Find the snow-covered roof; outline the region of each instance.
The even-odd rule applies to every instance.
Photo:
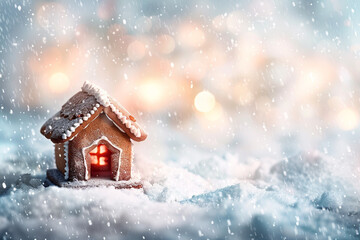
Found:
[[[82,91],[78,92],[63,105],[60,111],[51,118],[45,122],[41,129],[41,133],[55,143],[66,142],[74,137],[83,129],[88,125],[100,114],[104,112],[113,122],[117,127],[121,129],[132,139],[136,141],[142,141],[146,139],[147,134],[136,121],[134,117],[122,106],[109,96],[106,91],[92,83],[86,81],[82,87]]]

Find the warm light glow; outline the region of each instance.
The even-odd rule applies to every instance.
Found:
[[[91,156],[92,154],[96,155],[98,151],[98,147],[96,147],[90,152]]]
[[[104,166],[102,165],[106,165],[106,159],[108,158],[104,157],[99,157],[99,165]]]
[[[143,58],[145,54],[145,45],[140,41],[136,40],[129,44],[127,51],[128,55],[131,60],[135,61],[139,60]]]
[[[165,94],[165,88],[163,83],[162,83],[158,80],[147,80],[140,85],[139,90],[139,96],[142,102],[143,103],[149,108],[156,108],[156,104],[157,105],[161,104]]]
[[[91,163],[92,164],[98,164],[98,159],[96,155],[90,155]]]
[[[242,16],[240,12],[231,12],[227,17],[226,21],[226,25],[228,30],[233,33],[237,33],[241,32],[242,28],[244,28],[244,20],[243,22],[244,17]]]
[[[99,153],[102,154],[108,151],[107,150],[107,149],[105,145],[99,145]]]
[[[208,68],[208,66],[205,61],[204,59],[203,59],[199,56],[193,56],[195,57],[190,60],[190,62],[189,60],[185,66],[184,70],[187,76],[194,79],[195,80],[199,80],[205,76],[207,72]]]
[[[210,121],[217,121],[221,119],[223,117],[224,113],[222,108],[220,104],[215,104],[214,108],[210,111],[205,114],[205,118]]]
[[[303,80],[302,83],[306,85],[308,89],[313,91],[322,88],[322,86],[326,83],[326,79],[324,77],[323,71],[327,71],[324,69],[317,69],[313,68],[315,69],[310,70],[304,74],[303,78],[301,79]]]
[[[335,77],[334,67],[331,63],[323,59],[319,59],[315,58],[316,59],[310,59],[303,65],[302,72],[296,86],[297,91],[300,97],[310,97],[314,96],[328,87],[329,87]]]
[[[237,49],[237,65],[238,69],[243,75],[247,76],[251,76],[255,72],[256,72],[258,68],[264,59],[263,58],[263,44],[258,35],[254,33],[248,33],[243,35],[241,39],[239,39],[239,43]]]
[[[56,72],[58,73],[54,73],[50,78],[48,83],[49,85],[50,90],[54,93],[55,93],[59,94],[64,92],[68,89],[70,85],[70,81],[67,75],[61,72]]]
[[[359,123],[359,114],[355,110],[348,108],[346,108],[339,112],[337,116],[337,122],[339,127],[343,130],[351,130],[357,127]]]
[[[179,31],[178,40],[179,44],[186,47],[200,47],[205,41],[205,35],[203,31],[197,26],[189,24],[185,24],[180,27]]]
[[[224,30],[225,26],[226,28],[225,21],[225,17],[223,15],[219,15],[215,17],[212,22],[214,28],[218,30]]]
[[[158,51],[159,51],[164,54],[168,54],[172,52],[175,48],[175,42],[173,38],[170,35],[164,34],[157,37]]]
[[[194,102],[195,108],[199,111],[204,113],[209,112],[214,108],[216,103],[215,98],[213,94],[207,91],[202,91],[196,95]]]
[[[237,99],[238,103],[242,105],[246,105],[252,102],[254,98],[252,91],[248,84],[241,82],[240,81],[233,89],[233,93],[234,95]]]
[[[90,152],[91,164],[96,165],[104,166],[107,165],[111,156],[111,152],[109,151],[105,145],[101,144],[96,147]]]

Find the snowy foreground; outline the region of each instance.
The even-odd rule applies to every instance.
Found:
[[[360,209],[358,194],[346,178],[336,176],[336,169],[329,164],[330,159],[317,153],[301,154],[294,157],[266,164],[237,166],[234,162],[234,156],[214,157],[206,159],[207,167],[206,171],[203,161],[194,160],[192,167],[175,167],[160,163],[147,162],[140,157],[136,163],[138,173],[143,177],[144,189],[119,190],[108,188],[98,188],[82,190],[64,189],[53,186],[45,188],[41,183],[43,176],[7,174],[0,193],[0,235],[5,239],[155,239],[359,239]],[[252,175],[250,180],[223,179],[223,173],[231,171],[240,166]],[[212,166],[216,166],[217,171],[208,170]]]
[[[30,129],[29,136],[24,141],[22,135],[13,135],[14,126],[3,127],[3,133],[0,138],[0,239],[360,239],[360,197],[358,184],[359,169],[354,151],[349,152],[345,159],[314,151],[308,153],[300,152],[288,158],[252,158],[238,152],[234,147],[231,152],[221,151],[211,153],[203,149],[185,145],[186,141],[181,134],[172,130],[177,138],[173,143],[168,143],[168,132],[154,129],[158,134],[152,133],[146,144],[139,144],[135,146],[134,174],[142,178],[144,189],[117,190],[112,188],[72,189],[59,188],[55,186],[43,187],[46,169],[54,168],[53,147],[49,141]],[[331,147],[341,145],[337,141]]]

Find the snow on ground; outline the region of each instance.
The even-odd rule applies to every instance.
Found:
[[[54,186],[46,187],[42,185],[46,169],[54,167],[51,142],[36,137],[23,141],[21,145],[13,147],[3,144],[3,153],[0,164],[0,235],[5,239],[359,239],[360,215],[359,195],[355,178],[346,172],[345,164],[325,154],[315,151],[308,153],[301,152],[289,158],[273,159],[244,159],[235,153],[211,153],[200,148],[188,148],[180,151],[170,160],[163,160],[169,156],[161,153],[157,160],[158,149],[153,149],[149,153],[140,146],[136,150],[135,172],[142,177],[144,185],[143,189],[118,190],[112,188],[74,189],[64,189]]]

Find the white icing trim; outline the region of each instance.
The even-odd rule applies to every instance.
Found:
[[[135,126],[131,126],[130,130],[132,134],[133,133],[136,137],[140,137],[141,136],[141,132],[140,129],[136,128]],[[122,132],[126,134],[123,129],[119,126],[105,113],[106,117]]]
[[[107,107],[110,105],[110,101],[108,97],[108,95],[106,91],[100,88],[94,84],[87,81],[85,81],[82,87],[82,91],[89,93],[87,94],[93,95],[100,104],[106,107]]]
[[[134,149],[133,145],[134,147],[134,145],[131,141],[131,179],[134,175],[133,169],[134,167],[133,161],[134,159],[134,152],[135,154]]]
[[[70,137],[72,133],[71,132],[70,130],[66,130],[65,133],[67,137]]]
[[[65,142],[64,145],[64,153],[65,167],[64,176],[65,174],[65,179],[68,180],[69,176],[69,165],[68,161],[69,161],[68,155],[69,155],[68,151],[69,147],[68,146],[69,142]]]
[[[85,170],[85,180],[88,180],[89,178],[89,174],[87,165],[86,158],[84,151],[84,149],[82,153],[83,153],[83,158]]]
[[[105,140],[106,141],[113,147],[118,150],[120,154],[119,153],[119,158],[117,172],[116,171],[115,181],[119,181],[120,173],[121,161],[122,149],[113,144],[106,136],[102,136],[102,137],[96,140],[89,146],[82,149],[83,158],[84,162],[85,170],[85,179],[88,180],[89,178],[89,174],[87,166],[86,159],[85,151],[89,148],[90,148],[95,145],[99,145],[98,144],[101,140]]]
[[[76,131],[76,127],[77,128],[82,124],[85,122],[83,120],[84,119],[86,122],[88,119],[89,118],[85,116],[84,118],[83,116],[83,119],[82,118],[78,118],[78,122],[76,122],[71,126],[70,127],[70,128],[64,131],[62,135],[62,139],[65,140],[70,137],[71,137],[72,133]],[[87,116],[89,115],[88,113]]]
[[[116,124],[106,113],[104,113],[107,118],[118,128],[121,132],[126,134],[123,129]]]
[[[78,118],[78,122],[69,127],[69,129],[66,129],[61,136],[63,140],[71,137],[72,133],[76,131],[76,128],[80,126],[83,123],[89,120],[93,114],[95,114],[97,110],[100,106],[100,104],[106,107],[110,107],[111,110],[117,117],[130,131],[135,137],[141,137],[141,130],[134,125],[133,125],[131,120],[128,120],[126,116],[124,116],[110,100],[106,91],[100,88],[94,84],[86,81],[82,87],[82,91],[86,92],[89,94],[94,96],[99,103],[96,104],[91,111],[82,117]]]
[[[141,130],[132,124],[132,120],[127,120],[127,117],[122,115],[121,113],[116,107],[110,100],[106,91],[102,89],[96,85],[88,81],[85,81],[82,87],[82,91],[86,92],[89,94],[94,96],[99,103],[105,107],[110,107],[111,111],[116,114],[116,115],[128,129],[131,129],[133,125],[134,127],[135,129],[130,132],[137,137],[141,137]],[[90,118],[89,114],[83,118],[85,122],[86,121]],[[101,105],[97,106],[97,105],[94,107],[98,107]],[[90,113],[93,114],[93,112]]]
[[[93,119],[88,125],[83,128],[84,131],[90,124],[92,122],[97,119],[100,115],[101,113]],[[70,141],[73,140],[80,132],[77,133],[77,134],[71,137],[72,138],[68,140]]]

